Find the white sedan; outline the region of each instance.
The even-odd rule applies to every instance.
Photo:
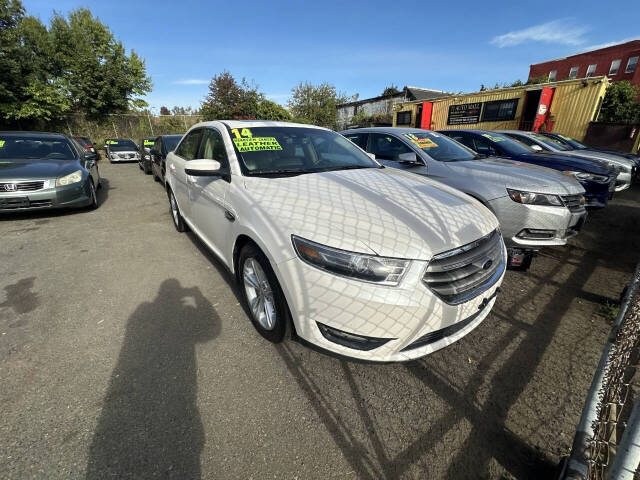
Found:
[[[192,229],[239,281],[248,314],[259,333],[270,341],[280,342],[289,328],[293,337],[332,354],[374,361],[402,361],[421,357],[452,343],[474,329],[489,314],[505,272],[506,253],[496,217],[480,203],[458,191],[429,179],[380,165],[357,146],[332,131],[308,125],[260,121],[215,121],[194,125],[167,159],[167,193],[176,230]]]

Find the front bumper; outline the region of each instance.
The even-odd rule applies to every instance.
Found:
[[[82,182],[70,185],[59,187],[55,187],[55,180],[46,180],[43,189],[35,191],[25,192],[0,192],[0,213],[16,212],[57,209],[62,208],[81,208],[90,205],[92,201],[91,196],[88,178],[84,178]]]
[[[296,257],[277,265],[275,270],[285,294],[295,326],[297,335],[304,341],[320,349],[341,356],[376,362],[393,362],[406,361],[422,357],[455,342],[476,328],[489,313],[494,303],[497,291],[504,277],[503,270],[494,284],[480,295],[460,305],[447,304],[432,292],[422,281],[428,261],[413,261],[398,287],[382,286],[341,277],[322,271],[307,264]],[[377,340],[386,340],[382,345],[368,350],[353,348],[331,340],[331,334],[327,335],[327,329]]]
[[[568,207],[528,205],[515,202],[508,195],[489,202],[489,206],[500,222],[500,228],[507,248],[537,249],[546,246],[565,245],[567,240],[578,233],[586,219],[587,213],[584,208],[571,211]]]

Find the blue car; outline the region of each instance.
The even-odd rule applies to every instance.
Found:
[[[601,208],[606,206],[608,200],[612,198],[616,183],[616,173],[612,168],[600,161],[568,156],[557,153],[543,152],[537,152],[525,145],[503,134],[490,131],[476,130],[448,130],[439,132],[461,143],[482,155],[503,157],[525,163],[529,163],[558,170],[577,179],[586,191],[585,196],[586,207]]]

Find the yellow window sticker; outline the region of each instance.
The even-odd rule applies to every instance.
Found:
[[[504,141],[504,139],[498,136],[493,135],[485,133],[481,135],[495,142],[499,142]]]
[[[105,143],[108,145],[117,145],[118,143],[118,142],[113,140],[109,140]]]
[[[282,150],[281,146],[275,137],[242,137],[240,138],[234,138],[233,140],[239,152],[266,151],[271,151]]]
[[[4,147],[5,141],[6,140],[0,140],[0,148]]]
[[[566,140],[571,140],[571,138],[561,134],[558,134],[558,136]]]
[[[144,140],[144,146],[153,146],[155,142],[151,140]]]
[[[404,134],[404,136],[421,149],[428,148],[438,147],[438,144],[429,138],[425,137],[421,138],[413,134],[409,133],[408,134]]]

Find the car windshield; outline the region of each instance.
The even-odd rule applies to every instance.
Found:
[[[588,146],[570,137],[564,135],[558,134],[558,138],[559,137],[571,147],[575,149],[576,149],[582,150],[590,148]]]
[[[67,139],[43,136],[41,137],[33,136],[6,136],[0,135],[0,159],[9,159],[32,160],[40,159],[63,160],[76,160],[78,155],[75,149]]]
[[[126,139],[108,139],[106,142],[107,146],[113,151],[126,151],[137,150],[137,146],[132,140]]]
[[[315,128],[293,127],[256,127],[231,129],[231,135],[245,173],[249,175],[298,174],[357,168],[383,168],[351,142],[335,132]]]
[[[436,160],[445,162],[466,161],[473,160],[479,158],[476,154],[466,148],[448,137],[434,132],[412,132],[403,134],[404,138]]]
[[[492,141],[508,154],[513,155],[527,154],[536,151],[525,144],[506,135],[494,132],[487,132],[480,135]]]
[[[167,152],[173,151],[176,147],[182,138],[184,136],[180,135],[168,135],[163,137],[163,141],[165,146],[166,146]]]
[[[532,133],[531,136],[538,141],[552,148],[562,151],[568,151],[573,149],[572,147],[567,145],[561,141],[541,134]]]

